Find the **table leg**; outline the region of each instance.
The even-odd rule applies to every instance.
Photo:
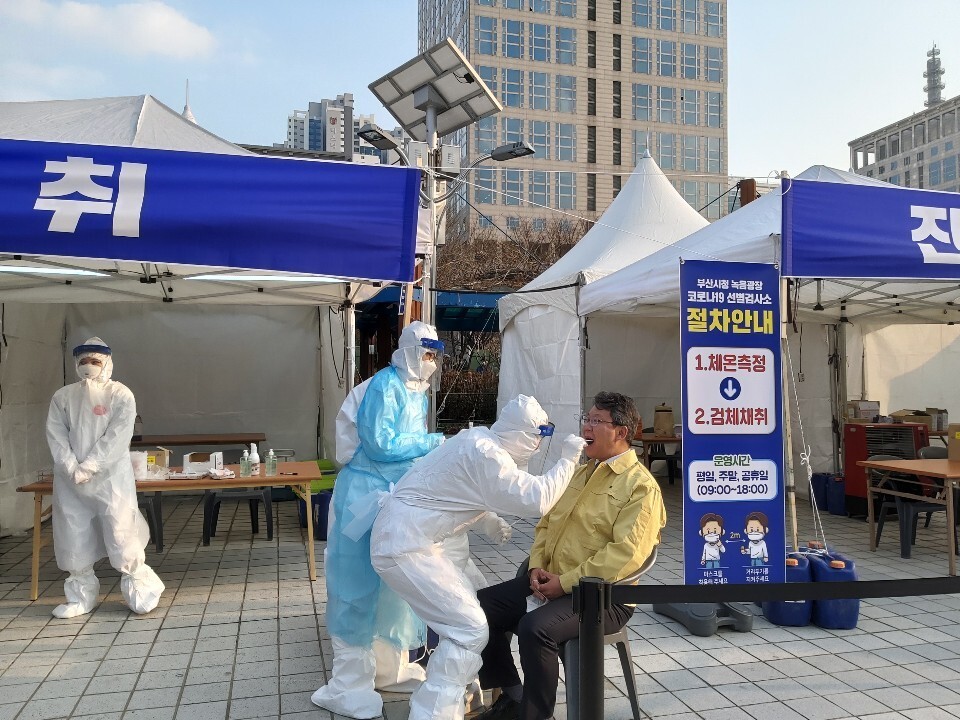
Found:
[[[872,471],[868,467],[867,471],[866,494],[867,514],[869,529],[869,549],[876,552],[876,519],[874,516],[874,504],[872,498],[872,489],[873,475]]]
[[[307,523],[307,534],[306,538],[308,562],[309,577],[311,581],[316,581],[317,577],[315,559],[315,544],[311,492],[311,483],[307,482],[302,485],[302,493],[305,504]]]
[[[954,480],[946,478],[945,482],[946,516],[948,539],[949,567],[949,573],[952,577],[956,575],[956,547],[955,543],[956,533],[953,495],[954,487]]]
[[[33,547],[31,569],[31,600],[37,600],[39,592],[39,568],[41,544],[41,537],[42,509],[43,497],[41,493],[36,492],[35,497],[34,518]]]

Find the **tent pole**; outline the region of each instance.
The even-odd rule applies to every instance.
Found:
[[[344,376],[346,392],[346,396],[353,390],[355,383],[355,377],[356,371],[355,362],[356,328],[354,304],[348,299],[344,304],[343,308],[344,312]]]
[[[789,291],[788,279],[781,277],[780,300],[781,310],[780,321],[781,347],[781,373],[784,431],[784,466],[785,472],[784,485],[791,526],[792,538],[794,551],[799,550],[796,505],[796,488],[793,461],[792,430],[791,409],[789,389],[790,377],[782,361],[787,355],[788,349],[787,329],[789,321],[787,314]]]
[[[585,390],[586,352],[586,318],[579,315],[579,304],[580,296],[583,285],[583,273],[578,273],[577,282],[575,289],[575,306],[577,314],[579,330],[580,388],[580,398],[578,411],[581,415],[584,411],[585,397]]]
[[[839,433],[839,439],[835,456],[835,472],[839,473],[843,471],[843,424],[845,408],[848,397],[847,375],[848,361],[847,332],[853,326],[848,323],[840,322],[837,327],[838,379],[838,405],[836,410]],[[865,383],[861,381],[861,399],[865,399]],[[865,364],[861,356],[860,370],[863,374]]]

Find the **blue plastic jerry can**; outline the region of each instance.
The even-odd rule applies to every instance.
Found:
[[[813,602],[812,620],[815,624],[824,629],[851,629],[856,627],[858,620],[860,599],[838,599],[836,600],[818,600]],[[854,581],[858,579],[854,561],[832,550],[828,555],[809,555],[814,582],[831,582]]]
[[[813,606],[812,601],[802,601],[771,601],[762,603],[763,614],[769,621],[781,626],[805,626],[810,623]],[[785,558],[786,568],[786,582],[812,582],[812,572],[810,562],[805,554],[791,553]]]

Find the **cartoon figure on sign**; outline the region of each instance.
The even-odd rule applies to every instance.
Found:
[[[745,533],[749,540],[748,546],[741,548],[741,553],[750,555],[751,566],[762,566],[769,561],[767,547],[764,539],[769,530],[768,518],[761,512],[752,512],[746,516]]]
[[[724,532],[723,519],[720,515],[713,513],[706,513],[700,520],[701,529],[699,534],[703,537],[705,542],[700,564],[709,569],[715,569],[720,567],[720,554],[726,551],[721,539]]]

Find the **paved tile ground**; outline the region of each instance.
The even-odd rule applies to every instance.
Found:
[[[166,551],[158,555],[149,548],[148,559],[168,586],[158,609],[146,617],[135,616],[121,603],[118,575],[103,562],[98,570],[105,596],[94,613],[70,620],[54,620],[49,612],[62,601],[62,575],[56,567],[50,546],[43,549],[39,601],[29,602],[30,537],[0,538],[0,720],[41,720],[49,718],[150,720],[191,719],[295,718],[328,719],[331,715],[310,705],[310,694],[323,682],[332,657],[324,617],[323,542],[316,542],[321,579],[309,583],[301,531],[293,502],[275,504],[277,528],[273,542],[251,534],[247,503],[224,503],[219,534],[208,548],[199,543],[202,513],[197,496],[164,500]],[[960,595],[863,601],[858,629],[846,631],[777,627],[757,615],[752,633],[722,631],[709,639],[692,636],[680,625],[640,605],[629,626],[641,707],[649,718],[739,720],[868,718],[930,720],[960,716]],[[945,522],[941,512],[926,529],[921,527],[912,560],[901,560],[896,523],[887,525],[878,553],[868,552],[867,527],[862,521],[826,515],[824,520],[830,544],[856,559],[862,580],[946,575]],[[475,559],[491,581],[513,576],[532,539],[532,524],[520,520],[511,543],[501,548],[472,537]],[[677,583],[681,580],[680,486],[664,486],[670,519],[657,564],[645,578],[648,583]],[[622,670],[612,648],[606,648],[606,718],[630,718]],[[385,718],[407,718],[406,695],[386,695]],[[801,540],[814,538],[812,513],[805,504],[799,509]],[[557,718],[567,716],[562,684]]]

